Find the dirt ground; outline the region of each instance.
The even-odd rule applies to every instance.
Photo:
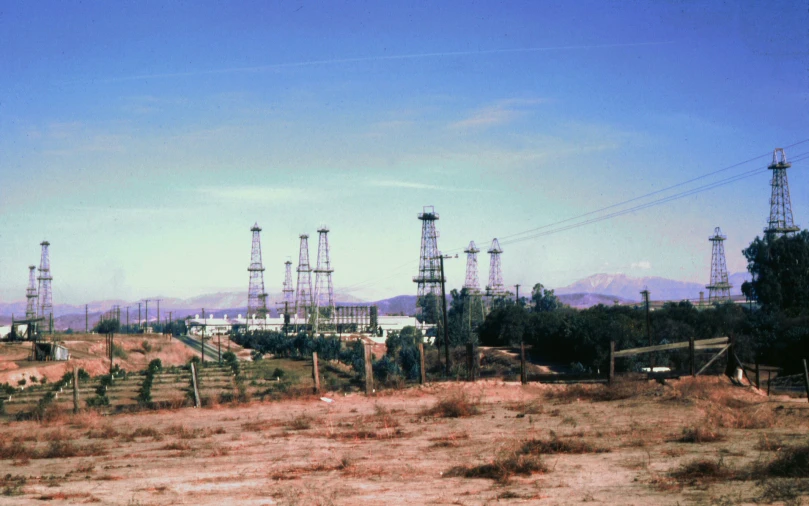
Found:
[[[609,388],[601,385],[563,386],[493,382],[440,384],[398,391],[384,391],[370,398],[359,394],[325,394],[333,403],[315,397],[171,411],[153,411],[105,417],[95,413],[63,414],[48,422],[5,422],[0,433],[0,496],[3,504],[79,503],[128,504],[281,504],[285,505],[424,504],[640,504],[756,504],[780,497],[778,504],[800,504],[800,493],[773,495],[765,482],[738,474],[703,478],[677,478],[673,473],[694,460],[707,460],[736,473],[773,459],[783,445],[807,443],[808,413],[806,399],[768,398],[753,390],[731,386],[724,378],[700,378],[659,383],[633,382]],[[531,457],[535,467],[524,475],[516,473],[490,477],[463,477],[495,471],[532,441],[561,442],[579,447],[578,453],[545,449]],[[715,442],[679,442],[685,430],[701,427],[714,437]],[[469,416],[443,417],[441,411],[429,411],[438,404],[478,410]],[[801,482],[790,490],[803,490]]]
[[[70,360],[39,362],[28,360],[31,350],[31,343],[27,342],[0,343],[0,382],[16,386],[23,377],[28,384],[41,381],[44,376],[50,383],[56,381],[75,366],[84,369],[93,376],[106,373],[109,368],[109,362],[105,357],[105,336],[96,334],[60,335],[61,342],[70,352]],[[196,353],[192,349],[176,340],[161,335],[151,334],[130,335],[116,334],[114,338],[114,344],[120,347],[124,352],[115,357],[115,363],[125,370],[132,371],[143,370],[153,358],[160,358],[164,365],[183,365]]]

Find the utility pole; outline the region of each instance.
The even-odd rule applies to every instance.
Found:
[[[89,333],[89,317],[88,306],[86,303],[85,308],[85,332],[86,334]]]
[[[137,324],[138,330],[140,330],[141,324],[141,302],[138,302],[138,326]]]
[[[653,346],[650,325],[650,306],[649,293],[648,289],[644,289],[641,293],[644,299],[645,309],[646,331],[649,343],[649,346]],[[653,373],[654,365],[654,353],[650,353],[650,373]]]
[[[201,364],[204,364],[205,355],[204,352],[204,346],[205,332],[207,324],[207,321],[205,315],[205,310],[203,307],[202,309],[203,327],[202,331],[201,340]]]
[[[129,306],[127,306],[126,309],[126,332],[128,335],[130,331],[129,328],[130,323],[129,318]]]
[[[448,323],[446,303],[445,289],[444,258],[453,258],[448,255],[439,255],[441,275],[440,281],[441,283],[441,294],[442,302],[443,324],[444,344],[445,352],[445,375],[449,378],[450,370],[450,361],[448,337]]]
[[[519,288],[521,285],[519,284],[515,284],[516,292],[516,302],[518,306],[520,301],[519,292]]]
[[[157,323],[160,324],[160,301],[163,299],[156,299],[157,305]]]
[[[148,327],[148,304],[150,300],[146,298],[145,303],[144,332],[145,334]]]

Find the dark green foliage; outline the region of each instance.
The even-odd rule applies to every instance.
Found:
[[[160,359],[153,359],[148,365],[145,377],[138,394],[137,401],[142,405],[148,405],[152,403],[151,390],[155,374],[162,369],[162,364]]]
[[[105,320],[97,323],[93,329],[96,332],[100,334],[112,334],[118,332],[120,329],[120,322],[116,319],[111,319],[109,320]]]
[[[319,357],[324,360],[331,360],[340,359],[341,351],[341,344],[338,337],[322,337],[312,338],[304,331],[293,337],[286,337],[283,333],[274,331],[254,331],[243,334],[232,336],[233,341],[242,346],[264,354],[270,354],[280,358],[303,357],[311,357],[312,352],[317,352]]]
[[[767,236],[755,239],[743,252],[748,261],[748,269],[753,276],[753,281],[744,283],[742,287],[742,292],[750,298],[759,302],[765,309],[785,311],[790,317],[809,311],[809,231],[805,230],[797,234],[783,237]]]
[[[394,359],[386,355],[373,364],[373,372],[375,377],[384,383],[396,377],[400,377],[402,375],[402,371]]]
[[[536,283],[533,288],[531,298],[533,305],[533,310],[536,312],[548,312],[557,310],[561,305],[553,290],[545,289],[541,283]]]

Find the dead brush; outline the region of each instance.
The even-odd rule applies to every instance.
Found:
[[[770,408],[764,404],[758,405],[750,409],[738,409],[716,404],[710,404],[706,409],[706,425],[715,427],[737,429],[760,429],[773,427],[776,421],[774,414]]]
[[[728,467],[721,458],[716,461],[704,459],[699,459],[683,464],[677,469],[668,474],[669,476],[681,484],[696,485],[702,485],[715,482],[729,480],[737,477],[737,473]]]
[[[446,436],[443,436],[429,439],[434,443],[429,447],[434,448],[451,448],[459,446],[458,442],[462,440],[469,440],[469,434],[465,432],[461,432],[459,433],[452,433]]]
[[[312,424],[313,420],[309,415],[302,414],[290,420],[291,421],[285,427],[291,430],[305,430],[310,429]]]
[[[809,444],[797,446],[791,446],[782,448],[774,459],[766,464],[758,466],[756,470],[756,474],[772,477],[785,478],[809,478]]]
[[[602,453],[610,452],[610,448],[600,447],[581,440],[560,439],[552,432],[551,438],[543,440],[535,439],[530,440],[523,443],[519,451],[520,454],[534,455],[549,454],[579,454]]]
[[[508,410],[523,414],[537,415],[544,413],[544,408],[538,399],[528,401],[519,401],[507,403],[505,406]]]
[[[613,385],[584,385],[580,384],[566,385],[549,391],[544,394],[546,399],[556,401],[560,403],[569,403],[580,400],[585,400],[593,402],[605,402],[628,399],[641,396],[649,393],[660,387],[647,381],[633,380],[616,381]]]
[[[673,442],[688,443],[707,443],[723,441],[727,438],[724,433],[701,426],[683,428],[681,436],[673,440]]]
[[[760,451],[779,451],[785,447],[786,445],[780,436],[763,434],[754,448]]]
[[[427,416],[445,418],[454,418],[474,416],[480,413],[479,405],[479,401],[471,399],[465,392],[460,391],[452,393],[445,397],[440,399],[431,407],[422,411],[421,416]]]
[[[443,477],[482,478],[495,480],[500,483],[507,483],[514,475],[529,476],[536,473],[543,473],[549,471],[539,457],[532,455],[523,455],[511,453],[504,456],[497,458],[490,462],[484,464],[473,466],[456,466],[443,473]]]

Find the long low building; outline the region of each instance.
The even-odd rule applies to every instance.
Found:
[[[203,318],[199,314],[187,320],[189,334],[200,335],[204,330],[206,335],[222,335],[235,331],[259,331],[263,330],[282,331],[284,323],[283,315],[279,317],[247,318],[240,314],[235,317],[229,317],[226,313],[218,317],[214,313]],[[386,337],[390,330],[401,331],[405,326],[418,326],[416,318],[411,316],[394,316],[382,315],[377,317],[377,322],[382,331],[382,337]],[[305,325],[309,322],[293,316],[290,321],[290,326]]]

